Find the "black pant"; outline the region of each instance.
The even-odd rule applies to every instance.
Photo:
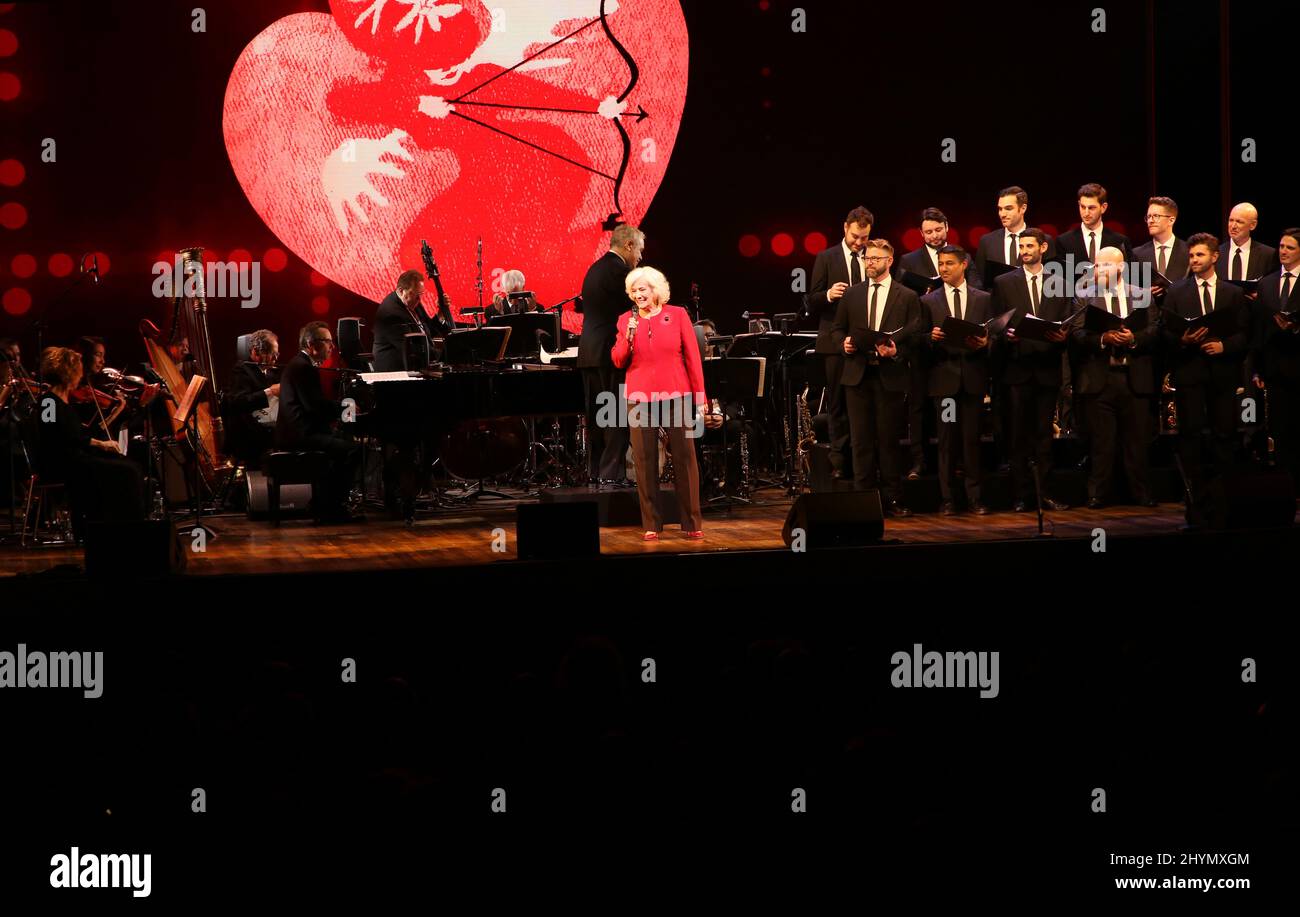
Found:
[[[825,354],[826,400],[830,441],[829,458],[833,469],[846,476],[853,470],[850,440],[850,428],[846,402],[841,381],[845,357],[841,354]]]
[[[74,510],[88,521],[137,521],[145,518],[143,474],[138,464],[125,456],[106,453],[102,455],[88,455],[76,462],[70,470],[68,482]]]
[[[1274,457],[1277,468],[1289,471],[1300,489],[1300,379],[1287,379],[1279,378],[1268,382],[1268,429],[1274,440]]]
[[[1234,461],[1239,403],[1234,387],[1221,384],[1177,384],[1176,389],[1176,403],[1179,451],[1194,503],[1203,504],[1206,478],[1203,456],[1203,432],[1208,423],[1210,430],[1212,460],[1215,474],[1221,474],[1230,469]]]
[[[859,491],[880,488],[886,502],[902,500],[900,464],[899,430],[903,412],[903,393],[890,391],[882,385],[878,367],[868,366],[864,377],[857,386],[842,386],[849,424],[855,485]]]
[[[360,464],[362,453],[360,445],[348,437],[334,434],[313,434],[290,447],[296,451],[319,451],[325,453],[327,459],[322,474],[313,484],[312,510],[316,517],[326,517],[337,514],[343,510]]]
[[[1083,396],[1091,438],[1088,489],[1090,499],[1106,500],[1111,497],[1117,440],[1122,435],[1123,460],[1132,498],[1140,503],[1151,499],[1148,463],[1148,448],[1151,437],[1151,396],[1134,394],[1129,383],[1127,367],[1111,367],[1108,372],[1105,387],[1099,394]]]
[[[925,427],[925,412],[924,407],[927,401],[928,371],[921,359],[916,359],[910,368],[909,387],[906,397],[907,406],[908,435],[910,444],[909,451],[913,466],[921,466],[924,462],[924,447],[926,442]]]
[[[1010,456],[1014,499],[1029,501],[1033,496],[1033,476],[1029,467],[1029,458],[1033,458],[1037,464],[1044,496],[1051,496],[1045,486],[1052,459],[1053,417],[1058,396],[1058,387],[1046,386],[1031,381],[1023,384],[1008,385]]]
[[[619,391],[625,380],[625,372],[615,367],[583,367],[582,372],[586,405],[586,418],[589,476],[606,480],[626,480],[626,455],[629,444],[629,430],[619,420],[626,417],[625,393]],[[597,415],[603,418],[613,418],[615,422],[602,424]]]
[[[938,463],[942,499],[946,502],[954,502],[953,484],[957,452],[960,448],[963,461],[965,490],[968,502],[974,504],[979,502],[982,477],[980,455],[980,422],[983,406],[983,395],[963,393],[933,398],[938,442]],[[945,405],[950,399],[956,412],[947,411]]]

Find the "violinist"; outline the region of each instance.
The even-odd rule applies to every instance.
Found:
[[[126,397],[118,390],[110,392],[104,372],[106,363],[106,348],[102,338],[91,336],[79,338],[76,347],[80,355],[83,374],[73,387],[69,399],[82,423],[88,426],[98,438],[114,439],[113,427],[127,406]]]
[[[278,363],[279,355],[278,337],[272,332],[264,329],[251,333],[249,341],[249,360],[239,362],[234,366],[224,397],[222,410],[226,432],[226,449],[229,454],[251,467],[259,467],[262,454],[273,445],[280,392]]]
[[[69,402],[74,386],[83,376],[82,358],[75,349],[50,346],[42,353],[41,372],[50,390],[40,397],[37,408],[35,469],[43,483],[63,483],[68,487],[74,519],[127,521],[144,519],[144,496],[143,475],[138,465],[120,454],[116,442],[95,437],[81,422]]]

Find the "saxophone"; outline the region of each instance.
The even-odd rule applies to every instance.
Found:
[[[799,412],[799,430],[798,453],[800,459],[806,470],[809,462],[808,455],[816,443],[816,439],[812,416],[808,406],[809,385],[805,385],[803,392],[799,395],[797,400]]]

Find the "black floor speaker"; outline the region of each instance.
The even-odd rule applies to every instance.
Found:
[[[91,522],[87,525],[85,543],[85,568],[89,576],[108,576],[149,577],[183,573],[186,566],[186,557],[190,542],[181,540],[173,523],[166,520],[144,520],[129,522]]]
[[[783,525],[782,537],[788,547],[794,539],[794,530],[802,529],[804,533],[804,546],[809,549],[866,545],[879,542],[884,535],[884,519],[881,499],[878,491],[857,491],[851,492],[801,494],[795,500]]]
[[[1227,474],[1213,480],[1207,485],[1204,506],[1205,517],[1209,527],[1216,529],[1250,529],[1288,526],[1294,524],[1296,512],[1296,493],[1293,478],[1288,471],[1262,470]]]
[[[516,527],[517,557],[521,560],[573,558],[600,556],[599,507],[593,500],[580,502],[521,504],[517,506]]]

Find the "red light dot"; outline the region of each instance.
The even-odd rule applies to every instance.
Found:
[[[0,225],[8,229],[17,229],[26,224],[28,215],[26,208],[19,203],[11,202],[0,206]]]
[[[32,276],[35,272],[37,268],[37,261],[31,254],[19,254],[12,259],[11,268],[16,277],[23,278],[27,278]]]
[[[7,29],[0,29],[0,57],[5,57],[13,55],[18,50],[18,41],[14,32]]]
[[[765,66],[760,69],[761,76],[766,77],[770,77],[772,72],[771,67]]]
[[[16,3],[0,3],[0,14],[11,12],[16,6]]]
[[[792,236],[786,233],[778,233],[771,239],[771,246],[773,253],[781,257],[785,257],[791,254],[794,249],[794,241]]]
[[[311,307],[313,314],[322,315],[328,314],[330,307],[329,297],[323,295],[319,295],[312,298],[311,303]]]
[[[825,234],[818,232],[813,232],[806,235],[804,239],[804,250],[809,254],[815,255],[828,248],[828,242]]]
[[[48,270],[50,274],[56,277],[64,277],[69,275],[72,271],[74,267],[74,261],[67,253],[57,253],[49,257],[47,265]]]
[[[1113,229],[1113,231],[1122,235],[1126,234],[1126,229],[1124,224],[1117,221],[1107,222],[1106,225]]]
[[[310,273],[310,282],[312,286],[321,287],[326,286],[329,282],[328,278],[313,269]]]
[[[273,247],[266,250],[263,256],[262,261],[267,270],[273,272],[278,272],[284,269],[287,265],[288,260],[285,252],[281,248]]]
[[[750,234],[742,236],[739,241],[739,249],[742,255],[746,257],[754,257],[759,254],[761,247],[761,241],[758,236]]]
[[[765,109],[770,109],[774,106],[770,99],[764,99],[762,102],[762,107]]]
[[[0,184],[11,187],[16,186],[24,180],[25,176],[25,170],[21,163],[15,159],[8,159],[0,162]]]
[[[758,8],[762,11],[766,11],[770,9],[770,0],[761,0],[758,4]]]
[[[0,75],[0,100],[5,101],[13,100],[21,93],[21,85],[20,81],[16,75],[8,72],[2,72]]]
[[[981,238],[991,230],[987,227],[977,225],[971,229],[967,237],[972,250],[977,247]],[[950,232],[950,238],[954,238],[954,234]]]
[[[228,256],[227,261],[233,263],[240,265],[251,263],[251,253],[246,250],[237,248],[231,251]]]
[[[25,314],[31,308],[31,296],[24,288],[11,288],[3,294],[3,307],[6,313],[16,316]]]
[[[1050,237],[1055,238],[1058,234],[1056,224],[1048,223],[1042,223],[1039,227],[1042,231]]]
[[[108,273],[111,268],[111,261],[108,255],[103,252],[95,252],[92,257],[97,260],[98,269],[101,276]]]
[[[903,246],[907,251],[911,251],[920,247],[924,242],[924,238],[919,228],[914,227],[905,232],[903,238]]]

